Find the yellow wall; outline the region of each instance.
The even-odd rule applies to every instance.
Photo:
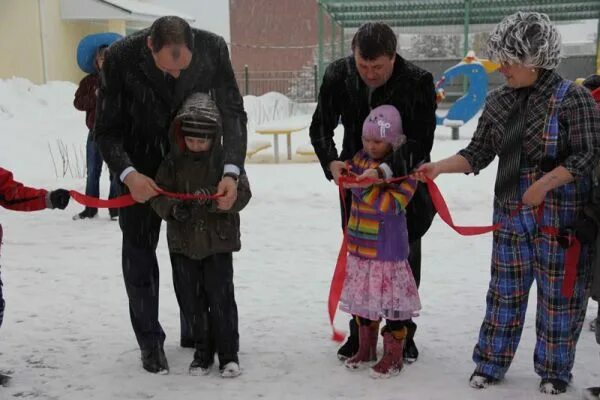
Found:
[[[42,41],[40,31],[40,13],[38,0],[0,0],[0,53],[2,57],[0,64],[0,79],[6,79],[14,76],[26,78],[37,84],[44,83],[44,72],[42,50]],[[41,0],[42,8],[42,22],[45,34],[45,52],[48,80],[65,80],[77,83],[85,74],[77,67],[76,54],[77,46],[82,37],[89,34],[106,31],[108,27],[107,21],[95,22],[77,22],[63,21],[60,14],[60,0]]]
[[[0,54],[2,59],[0,63],[0,79],[6,79],[15,76],[24,77],[38,84],[43,82],[43,75],[41,49],[41,39],[39,30],[38,5],[38,0],[1,0],[0,5]]]
[[[89,22],[78,22],[62,21],[60,14],[60,0],[42,0],[43,4],[43,20],[46,36],[46,53],[48,73],[48,80],[58,80],[78,82],[85,74],[79,68],[77,64],[77,46],[81,38],[91,33],[101,32],[106,30],[106,24],[96,24]]]

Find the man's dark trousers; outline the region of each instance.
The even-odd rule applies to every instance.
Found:
[[[119,216],[119,221],[123,235],[122,258],[122,264],[124,281],[129,300],[129,309],[131,322],[139,345],[142,350],[164,345],[165,334],[158,320],[159,290],[159,270],[156,253],[160,229],[161,220],[147,203],[121,208]]]

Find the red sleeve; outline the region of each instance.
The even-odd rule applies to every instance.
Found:
[[[90,74],[83,78],[80,83],[75,95],[74,103],[74,107],[79,110],[89,112],[96,108],[96,90],[99,86],[99,83],[97,74]]]
[[[0,167],[0,206],[8,209],[20,211],[32,211],[41,210],[46,208],[46,201],[45,199],[47,191],[43,189],[36,189],[27,187],[20,183],[15,181],[14,180],[11,172]]]

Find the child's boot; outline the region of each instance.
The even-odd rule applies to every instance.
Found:
[[[384,345],[384,354],[380,361],[371,368],[371,376],[374,378],[388,378],[397,375],[401,370],[403,366],[403,349],[407,331],[406,327],[404,327],[400,330],[394,331],[383,331]]]
[[[220,374],[221,378],[234,378],[238,376],[242,373],[241,369],[239,365],[239,362],[237,354],[223,354],[219,353],[219,358],[220,368],[219,366]]]
[[[196,350],[194,354],[194,358],[192,362],[189,367],[189,375],[195,376],[208,375],[212,366],[214,363],[214,354],[212,351],[208,351]]]
[[[353,369],[358,369],[365,365],[365,364],[376,360],[376,348],[379,325],[378,321],[371,321],[370,323],[364,324],[359,324],[358,330],[359,336],[359,347],[357,353],[352,357],[346,360],[345,363],[346,367]]]

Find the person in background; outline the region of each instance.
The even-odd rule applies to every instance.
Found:
[[[100,179],[103,163],[103,158],[96,144],[93,139],[93,132],[95,121],[96,104],[100,83],[99,71],[101,70],[104,60],[104,55],[108,46],[99,46],[96,53],[95,62],[96,71],[84,77],[81,81],[75,94],[74,105],[75,109],[86,112],[86,124],[89,130],[86,145],[86,170],[87,175],[85,193],[86,195],[98,198],[100,194]],[[97,208],[87,207],[73,217],[74,220],[90,218],[94,218],[97,214]],[[110,189],[109,190],[109,199],[117,197],[117,183],[109,170]],[[110,208],[109,213],[111,220],[116,220],[118,216],[118,208]]]

